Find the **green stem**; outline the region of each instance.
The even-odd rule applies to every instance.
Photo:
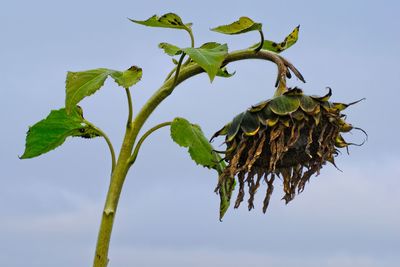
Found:
[[[184,29],[189,33],[191,41],[191,46],[193,49],[194,45],[194,38],[192,30],[189,28]],[[175,73],[180,72],[176,70],[178,69],[176,68],[180,67],[178,62],[178,66],[177,66],[170,71],[165,80],[166,81]],[[189,57],[186,62],[183,65],[185,65],[189,64],[191,59]],[[184,60],[183,59],[183,57],[185,53],[183,53],[180,59]],[[183,64],[182,63],[180,63],[181,65]],[[181,62],[181,60],[179,61]],[[175,77],[177,77],[176,75]]]
[[[186,30],[190,36],[191,42],[191,47],[193,48],[195,44],[193,32],[192,32],[191,28],[187,27]]]
[[[191,42],[191,46],[193,49],[195,44],[194,37],[193,33],[191,29],[191,28],[188,28],[186,29],[190,36]],[[188,65],[191,61],[191,60],[190,56],[185,62],[186,63],[183,63],[184,66]]]
[[[102,131],[102,130],[91,123],[89,121],[85,120],[84,119],[84,123],[85,123],[97,131],[99,135],[103,137],[105,140],[109,148],[111,156],[112,164],[112,172],[114,171],[116,163],[116,159],[114,149],[110,139],[109,138],[106,134],[106,133]]]
[[[106,201],[103,212],[101,224],[99,232],[94,263],[93,267],[106,267],[108,262],[108,252],[113,224],[120,196],[125,178],[130,167],[135,153],[131,154],[138,135],[142,127],[148,118],[161,102],[168,97],[179,84],[187,79],[205,71],[198,64],[191,64],[189,65],[183,65],[179,72],[177,72],[174,79],[168,79],[147,101],[133,120],[132,127],[127,127],[119,156],[114,170],[112,174]],[[280,57],[274,53],[266,51],[260,51],[254,54],[254,50],[248,49],[229,53],[224,61],[223,66],[235,61],[250,59],[262,59],[274,62],[278,67],[278,79],[286,78],[287,67]],[[144,140],[139,141],[135,149],[137,154],[141,144]],[[151,133],[147,132],[145,135]]]
[[[253,51],[258,52],[262,49],[264,42],[264,36],[262,30],[259,30],[260,35],[261,39],[259,46]]]
[[[177,83],[179,75],[180,70],[182,65],[183,60],[186,54],[183,52],[179,60],[178,64],[176,68],[176,72],[175,73],[173,85],[172,87],[175,87]],[[189,59],[190,61],[190,58]]]
[[[132,100],[129,88],[125,88],[126,93],[127,97],[128,105],[128,112],[127,127],[129,127],[130,128],[132,123],[133,113],[133,109]]]
[[[126,176],[129,168],[127,163],[130,156],[131,148],[130,142],[131,128],[127,127],[124,139],[121,148],[117,163],[112,174],[104,208],[103,210],[100,228],[99,230],[93,266],[96,267],[106,267],[108,264],[108,254],[112,230],[116,212],[117,210],[119,199]]]
[[[155,131],[161,128],[168,126],[172,124],[172,122],[164,122],[153,127],[146,132],[139,140],[134,149],[134,151],[132,155],[129,160],[129,165],[131,165],[135,162],[141,146],[147,137],[153,133]]]

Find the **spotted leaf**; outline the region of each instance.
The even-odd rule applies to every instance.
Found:
[[[295,44],[297,42],[298,38],[300,25],[299,25],[286,37],[285,37],[284,41],[280,42],[280,43],[268,40],[264,40],[262,50],[266,50],[271,51],[277,53],[279,53],[289,48]],[[255,44],[250,48],[255,48],[259,46],[259,44]]]
[[[262,27],[262,25],[263,24],[254,22],[252,19],[243,16],[243,17],[238,18],[240,19],[230,24],[226,25],[219,26],[212,29],[210,30],[217,32],[231,35],[245,33],[251,31],[257,30],[260,31]]]
[[[185,24],[183,23],[181,18],[176,14],[172,13],[168,13],[158,17],[157,15],[153,15],[153,16],[146,20],[140,21],[141,20],[128,19],[131,21],[135,23],[143,25],[152,27],[171,28],[178,29],[182,29],[186,30],[190,28],[192,24],[190,23]]]

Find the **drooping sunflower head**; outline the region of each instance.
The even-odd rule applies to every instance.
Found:
[[[346,148],[352,143],[347,143],[341,134],[358,128],[354,127],[345,121],[345,115],[341,113],[347,107],[360,101],[347,104],[330,102],[328,101],[332,93],[330,87],[328,94],[322,97],[304,95],[301,89],[293,88],[281,95],[253,106],[246,111],[238,115],[229,123],[213,135],[212,139],[224,134],[227,148],[223,153],[224,158],[228,165],[219,177],[218,190],[227,185],[233,185],[236,176],[239,184],[239,190],[235,204],[236,209],[244,199],[245,191],[245,184],[247,184],[249,193],[248,206],[249,210],[254,208],[254,196],[262,181],[266,182],[267,188],[262,211],[266,212],[273,189],[273,184],[276,176],[280,177],[283,181],[284,198],[287,203],[294,198],[295,194],[303,191],[306,183],[313,174],[318,174],[323,165],[327,162],[334,164],[334,157],[338,155],[338,148]]]

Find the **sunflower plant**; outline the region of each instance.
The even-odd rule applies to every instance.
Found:
[[[159,27],[186,31],[190,38],[191,47],[182,47],[168,43],[160,43],[159,47],[168,55],[172,57],[173,67],[163,83],[141,108],[137,114],[133,113],[133,100],[130,88],[141,80],[143,69],[134,65],[123,71],[101,68],[67,73],[65,107],[51,111],[47,117],[30,127],[27,133],[25,149],[21,159],[34,158],[50,151],[63,144],[68,137],[80,137],[88,139],[101,137],[105,139],[111,155],[111,172],[110,183],[102,215],[93,266],[104,267],[109,263],[108,255],[110,239],[118,203],[124,182],[130,167],[134,164],[143,143],[150,134],[163,127],[169,127],[172,139],[179,145],[188,149],[190,156],[197,164],[216,171],[218,180],[215,191],[220,195],[219,217],[222,218],[230,206],[231,196],[237,186],[238,190],[234,207],[238,208],[248,191],[248,210],[254,209],[254,196],[262,183],[267,184],[262,210],[266,212],[274,186],[278,181],[283,183],[283,198],[287,203],[304,190],[305,185],[314,174],[318,175],[323,166],[328,162],[335,165],[334,160],[341,148],[347,148],[352,144],[345,141],[343,134],[358,128],[348,123],[342,111],[359,101],[346,104],[329,101],[332,91],[323,96],[308,96],[298,87],[288,88],[285,81],[295,75],[301,82],[306,82],[300,72],[280,54],[298,41],[299,25],[281,42],[265,40],[261,24],[247,17],[240,17],[237,21],[210,29],[223,34],[237,35],[253,31],[259,32],[260,41],[250,47],[235,51],[228,51],[228,45],[215,42],[208,42],[196,47],[191,23],[184,23],[180,17],[172,12],[159,16],[153,16],[146,20],[129,19],[133,23],[151,27]],[[207,73],[211,83],[216,77],[228,78],[235,74],[227,71],[227,65],[231,62],[248,59],[260,59],[272,62],[277,65],[277,76],[274,86],[274,93],[271,98],[254,105],[236,116],[212,136],[210,140],[206,137],[199,126],[179,117],[156,125],[142,133],[142,127],[153,112],[175,89],[179,84],[200,73]],[[84,117],[80,101],[98,91],[109,77],[126,92],[128,113],[125,133],[120,151],[116,155],[111,141],[105,132]],[[222,151],[216,151],[210,141],[222,135],[227,148]]]

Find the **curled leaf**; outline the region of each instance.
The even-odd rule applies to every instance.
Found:
[[[235,71],[231,73],[229,73],[226,67],[222,67],[224,68],[220,68],[217,73],[216,76],[221,77],[228,78],[233,76],[234,74],[235,76],[236,71]]]
[[[326,95],[322,96],[314,96],[316,95],[309,96],[315,100],[322,102],[325,102],[329,100],[329,99],[332,95],[332,90],[329,86],[328,88],[327,86],[328,92]]]
[[[366,99],[367,98],[363,98],[358,100],[347,104],[343,103],[338,103],[336,102],[332,103],[332,106],[336,109],[340,111],[342,111],[348,107],[352,105],[356,104]]]

